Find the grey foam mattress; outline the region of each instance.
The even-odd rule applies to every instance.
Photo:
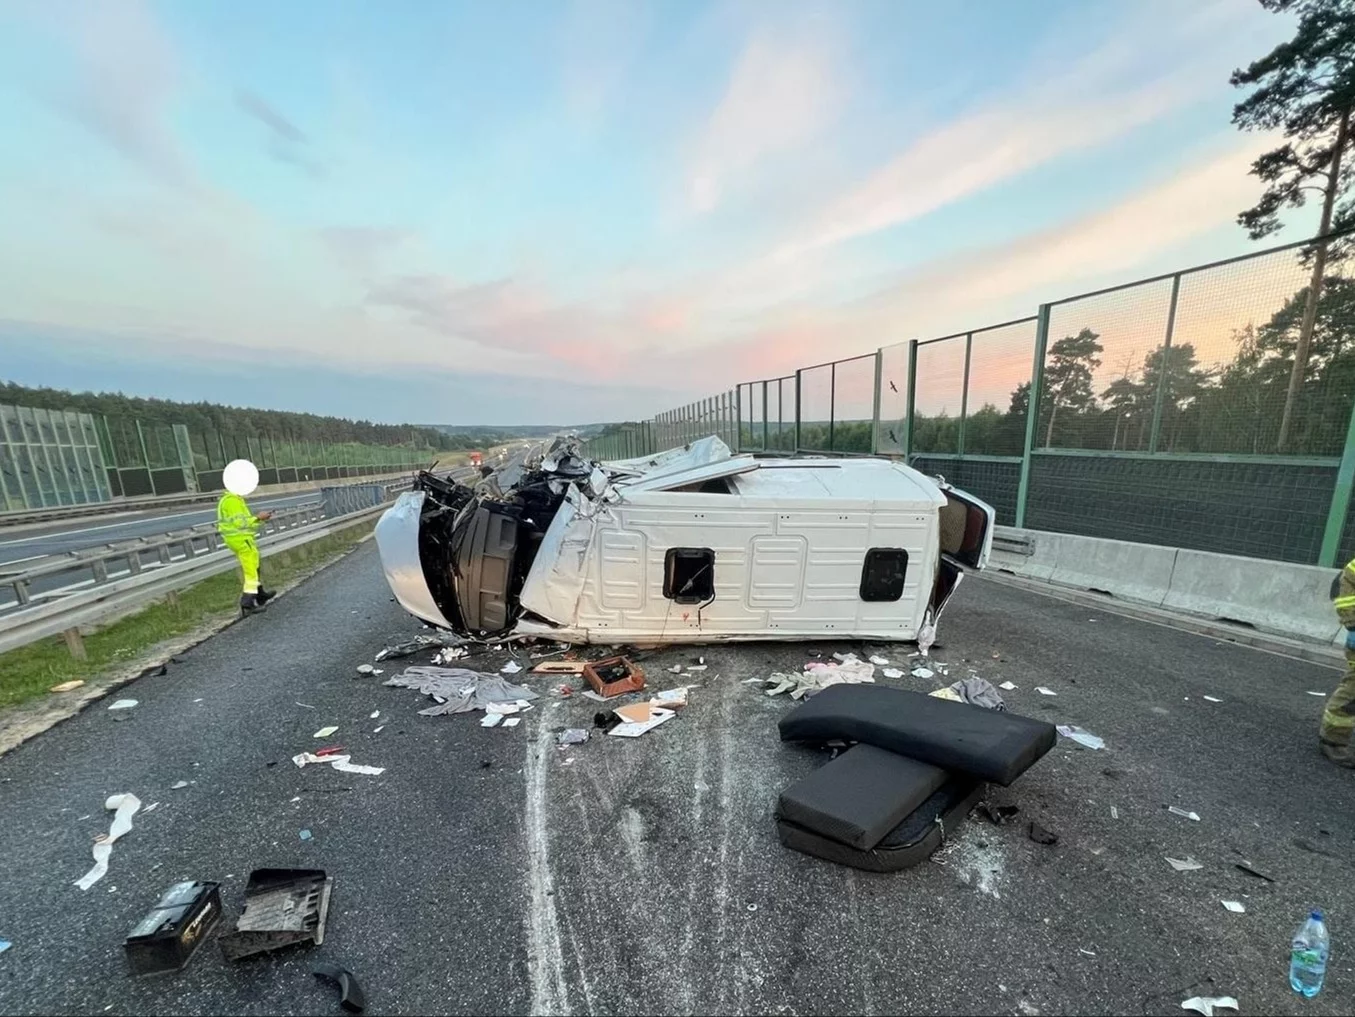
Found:
[[[857,744],[780,793],[777,817],[857,849],[871,849],[946,782],[947,773],[939,768],[869,745]]]
[[[977,779],[1008,785],[1055,745],[1055,725],[1003,711],[995,711],[891,687],[865,684],[832,685],[785,715],[778,724],[782,741],[824,742],[834,739],[859,742]]]
[[[779,839],[786,847],[829,861],[868,871],[895,872],[911,867],[929,858],[959,826],[979,799],[984,787],[983,782],[952,775],[945,783],[896,826],[873,848],[861,850],[782,818],[777,821]]]

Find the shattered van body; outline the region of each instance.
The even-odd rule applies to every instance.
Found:
[[[469,486],[424,473],[381,519],[375,533],[387,579],[400,604],[422,620],[467,636],[535,635],[574,643],[673,642],[855,638],[908,641],[930,637],[942,609],[968,568],[983,569],[991,551],[994,511],[981,501],[897,462],[876,458],[736,456],[714,435],[648,458],[598,463],[581,458],[574,439],[559,439],[533,459],[513,463]]]

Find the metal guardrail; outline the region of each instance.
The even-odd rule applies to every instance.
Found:
[[[1030,537],[1007,535],[998,532],[994,534],[992,545],[993,550],[1026,556],[1034,555],[1034,541]]]
[[[137,538],[42,560],[21,571],[0,573],[0,587],[12,587],[17,603],[0,612],[0,654],[63,632],[74,655],[83,656],[78,629],[238,567],[234,553],[222,545],[212,522],[151,537]],[[408,481],[384,484],[384,500],[341,515],[323,517],[324,504],[319,500],[276,512],[257,542],[262,556],[282,552],[360,523],[381,513],[396,495],[410,486]],[[86,572],[91,578],[51,589],[34,592],[33,585],[44,578]]]

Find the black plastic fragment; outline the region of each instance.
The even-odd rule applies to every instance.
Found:
[[[315,962],[312,966],[312,973],[318,978],[331,981],[338,985],[341,995],[340,1003],[344,1010],[354,1013],[361,1013],[365,1007],[365,997],[361,987],[355,976],[345,968],[324,962]]]
[[[1046,845],[1053,845],[1057,843],[1059,838],[1057,834],[1032,821],[1029,825],[1028,833],[1029,839],[1039,844]]]

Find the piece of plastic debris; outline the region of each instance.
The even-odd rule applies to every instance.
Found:
[[[1047,696],[1057,696],[1056,692],[1046,687],[1039,686],[1034,690],[1039,694]]]
[[[757,903],[753,902],[749,902],[747,905],[747,910],[750,912],[755,912],[759,909]]]
[[[688,672],[698,672],[707,670],[707,665],[702,664],[698,665],[688,665],[685,670]]]
[[[699,793],[703,793],[711,790],[710,785],[703,780],[697,780],[694,785],[694,790]]]
[[[105,802],[105,809],[115,813],[113,820],[107,833],[100,836],[93,846],[92,851],[95,865],[82,877],[73,884],[86,891],[106,874],[113,844],[121,837],[132,829],[132,819],[141,806],[141,801],[132,793],[123,793],[108,797]]]
[[[995,805],[985,802],[981,802],[977,810],[995,825],[1003,825],[1020,813],[1019,806],[1011,805]]]
[[[563,698],[571,697],[574,691],[573,687],[567,684],[563,684],[558,687],[557,692]]]
[[[377,776],[385,772],[386,768],[360,764],[355,764],[349,761],[350,757],[344,756],[334,757],[331,765],[334,770],[353,774]]]
[[[1075,725],[1057,725],[1057,731],[1061,736],[1066,737],[1087,748],[1095,750],[1104,749],[1105,744],[1103,739]]]
[[[884,666],[891,663],[888,659],[878,655],[873,655],[868,658],[872,664],[879,666]]]
[[[489,728],[497,726],[502,720],[504,715],[496,713],[487,713],[481,718],[480,725],[482,727]]]
[[[740,684],[764,684],[765,679],[755,677],[742,680]]]
[[[315,732],[312,737],[316,739],[331,737],[338,729],[337,726],[326,726]]]
[[[682,670],[682,665],[676,664],[666,669],[671,673],[680,673]]]
[[[308,709],[314,710],[316,708],[310,704],[306,704],[298,701],[294,701],[297,706]]]
[[[1009,680],[1000,684],[997,688],[1007,691],[1011,691],[1018,690],[1019,687]]]
[[[1327,693],[1319,691],[1313,691],[1309,690],[1305,693],[1311,696],[1316,696],[1323,697],[1327,696]]]
[[[312,965],[312,972],[317,978],[334,982],[339,987],[341,1007],[346,1011],[354,1013],[362,1013],[365,1007],[365,997],[358,981],[348,970],[339,966],[322,962],[317,962]]]
[[[376,673],[376,669],[373,665],[365,663],[357,666],[356,670],[359,675],[366,676],[371,676]]]
[[[383,730],[385,725],[383,724],[373,729],[372,734],[378,734]]]
[[[649,707],[649,718],[643,722],[626,721],[611,728],[608,732],[608,736],[629,737],[639,737],[677,715],[674,711],[656,707]],[[621,714],[621,710],[617,710],[617,714]],[[649,704],[640,704],[647,707]]]
[[[882,669],[882,675],[887,678],[894,679],[898,679],[904,677],[904,672],[899,669],[891,667],[886,667]]]
[[[1220,703],[1223,701],[1221,699],[1208,695],[1204,695],[1202,698],[1207,701],[1213,703]]]
[[[652,706],[678,708],[686,706],[688,702],[688,693],[689,687],[683,686],[677,688],[659,691],[649,701]]]
[[[581,728],[569,728],[559,733],[557,737],[557,744],[562,745],[567,745],[580,744],[587,741],[589,737],[589,730]]]
[[[1118,810],[1116,806],[1112,805],[1110,808],[1110,813],[1112,820],[1118,820],[1119,816]]]
[[[141,811],[141,815],[145,815],[157,810],[161,803],[160,802],[156,802],[144,807]]]
[[[1247,862],[1235,863],[1234,867],[1243,872],[1267,882],[1272,883],[1276,882],[1273,878],[1255,869]]]
[[[1046,845],[1052,845],[1057,844],[1059,838],[1057,834],[1032,821],[1029,825],[1028,830],[1028,835],[1029,839],[1039,844]]]
[[[245,957],[304,943],[323,944],[333,882],[323,870],[267,868],[252,870],[245,887],[244,908],[234,923],[218,940],[225,959],[236,961]]]
[[[509,659],[500,669],[500,673],[515,674],[523,670],[523,667],[514,660]]]
[[[295,803],[301,801],[301,796],[298,795],[289,800],[289,803]]]
[[[1197,996],[1186,1000],[1180,1004],[1181,1009],[1195,1011],[1206,1017],[1213,1017],[1215,1009],[1231,1009],[1235,1011],[1239,1008],[1238,1001],[1232,996],[1214,997],[1203,997]]]
[[[313,839],[312,832],[308,829],[303,829],[299,831],[299,838],[303,841],[309,841]]]
[[[62,693],[71,691],[84,685],[86,681],[79,679],[75,679],[60,683],[50,688],[48,692],[55,693]]]
[[[961,695],[955,690],[949,687],[945,687],[928,693],[929,696],[959,703],[963,703],[964,701]]]
[[[138,700],[132,699],[118,699],[107,708],[111,711],[116,710],[122,710],[134,708],[138,705]]]
[[[1229,900],[1224,900],[1220,903],[1229,911],[1235,913],[1245,913],[1245,907],[1241,902]]]
[[[1084,948],[1079,948],[1079,952],[1085,955],[1093,958],[1097,956],[1095,952],[1088,950]]]
[[[177,790],[189,787],[189,782],[185,780],[180,780],[170,786],[172,790]]]
[[[11,948],[12,944],[9,940],[0,939],[0,953],[4,952]]]
[[[380,715],[380,711],[376,710],[369,715],[369,719],[377,719]]]
[[[1192,811],[1188,811],[1174,805],[1166,807],[1170,814],[1198,822],[1200,821],[1200,816],[1196,813]]]
[[[518,713],[525,708],[530,708],[530,704],[525,701],[513,701],[509,702],[499,702],[487,704],[485,708],[486,713],[498,714],[506,716]]]
[[[509,716],[504,718],[501,727],[506,728],[516,727],[521,721],[522,718],[517,716]]]
[[[1171,865],[1174,870],[1179,872],[1199,870],[1205,867],[1192,857],[1188,856],[1184,859],[1180,859],[1164,856],[1166,861]]]
[[[934,677],[935,672],[931,669],[924,666],[916,666],[911,672],[912,676],[922,679],[929,679]]]

